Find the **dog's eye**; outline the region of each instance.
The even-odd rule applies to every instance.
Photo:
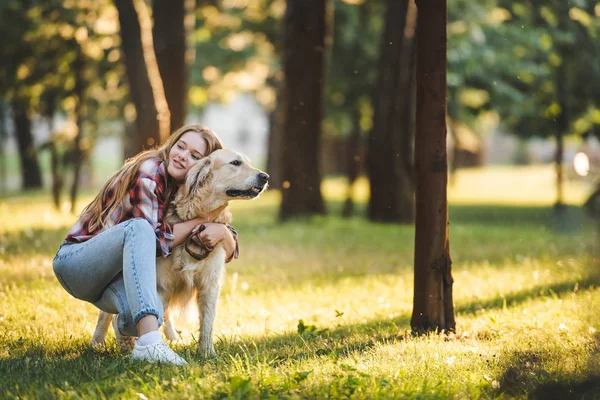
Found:
[[[230,164],[235,166],[239,166],[243,163],[242,162],[238,160],[233,160],[235,161],[230,162]]]

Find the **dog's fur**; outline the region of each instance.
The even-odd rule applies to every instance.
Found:
[[[222,284],[226,254],[222,246],[218,244],[206,259],[199,261],[191,257],[185,250],[183,245],[176,246],[168,258],[157,258],[157,288],[165,309],[164,324],[164,333],[168,340],[176,340],[178,336],[170,318],[170,311],[178,307],[185,307],[196,294],[199,313],[200,330],[199,349],[203,355],[209,357],[215,355],[212,339],[213,324],[215,319],[218,299]],[[251,166],[247,158],[232,150],[224,149],[215,151],[191,168],[168,210],[168,222],[173,224],[192,219],[202,214],[206,215],[222,206],[230,200],[255,198],[266,189],[269,175]],[[91,342],[92,346],[104,343],[112,315],[100,310],[97,326]],[[126,337],[117,333],[117,341],[122,351],[129,351],[134,343],[133,338]],[[227,223],[231,221],[231,213],[225,208],[214,222]]]

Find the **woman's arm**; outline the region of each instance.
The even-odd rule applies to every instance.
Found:
[[[227,202],[220,207],[218,209],[214,210],[207,215],[202,215],[196,218],[186,221],[179,223],[173,225],[173,232],[174,238],[172,243],[172,247],[175,247],[185,242],[190,234],[194,233],[197,227],[202,224],[206,224],[215,220],[227,206],[228,204]]]
[[[208,222],[209,220],[207,217],[203,216],[194,219],[179,223],[173,225],[173,234],[174,238],[172,243],[172,247],[176,247],[184,242],[192,232],[192,230],[200,224]]]
[[[210,247],[213,247],[219,243],[221,243],[226,253],[226,260],[230,261],[234,255],[237,245],[236,241],[230,229],[226,225],[218,223],[205,223],[205,229],[198,235],[203,244]]]

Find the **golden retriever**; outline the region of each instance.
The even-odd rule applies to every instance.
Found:
[[[222,285],[226,255],[222,246],[217,245],[204,260],[199,260],[191,256],[186,250],[184,245],[178,245],[167,258],[157,258],[157,288],[165,310],[163,329],[168,340],[176,340],[178,336],[170,318],[170,310],[187,305],[195,295],[197,300],[200,326],[199,350],[207,358],[215,355],[212,339],[213,326],[216,315],[217,303]],[[186,180],[177,193],[173,202],[169,207],[168,218],[169,223],[178,223],[218,209],[230,200],[257,198],[267,187],[269,176],[251,165],[246,157],[239,153],[229,149],[215,150],[188,171]],[[92,347],[104,343],[111,319],[113,315],[100,310],[96,328],[91,343]],[[135,343],[133,338],[121,335],[116,332],[118,344],[122,351],[130,351]],[[231,213],[225,208],[214,221],[220,223],[227,223],[231,221]],[[188,240],[187,245],[191,253],[198,253],[201,248]]]

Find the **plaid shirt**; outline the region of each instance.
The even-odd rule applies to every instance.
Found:
[[[167,207],[166,189],[167,177],[166,167],[160,158],[151,158],[141,164],[129,187],[129,192],[125,195],[122,205],[118,206],[107,219],[104,227],[99,227],[92,231],[88,230],[90,219],[82,214],[76,223],[67,234],[65,240],[72,242],[83,242],[108,229],[122,222],[135,218],[142,218],[148,221],[154,230],[157,241],[157,256],[167,257],[172,250],[173,232],[173,227],[163,221]],[[103,208],[112,202],[115,193],[114,188],[110,188],[103,202]]]

